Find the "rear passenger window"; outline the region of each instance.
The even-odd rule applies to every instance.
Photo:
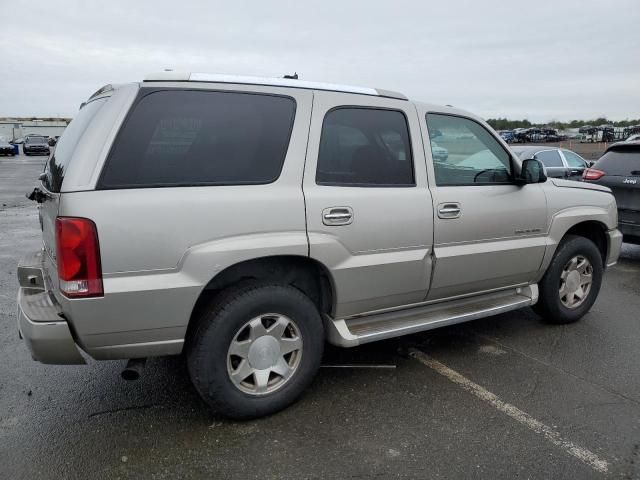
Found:
[[[175,90],[160,90],[146,94],[135,106],[117,137],[101,179],[100,188],[130,188],[168,186],[263,184],[273,182],[279,177],[288,146],[295,113],[295,102],[292,98],[248,93]]]
[[[565,167],[557,150],[549,150],[536,153],[535,158],[542,162],[545,167],[550,168],[560,168]]]
[[[316,176],[316,183],[322,185],[372,187],[379,186],[398,186],[403,187],[415,185],[410,139],[406,118],[403,113],[398,111],[367,108],[338,108],[326,114],[322,128]]]

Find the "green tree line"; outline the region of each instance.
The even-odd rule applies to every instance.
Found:
[[[511,120],[504,118],[488,119],[487,121],[495,130],[511,130],[517,128],[523,128],[549,126],[561,130],[569,128],[578,128],[586,125],[597,126],[605,124],[612,125],[616,127],[626,127],[634,125],[640,125],[640,119],[630,119],[619,121],[611,121],[604,117],[600,117],[592,120],[573,120],[569,122],[562,122],[554,120],[544,123],[539,123],[535,124],[526,119],[520,120]]]

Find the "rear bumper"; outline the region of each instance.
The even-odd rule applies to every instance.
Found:
[[[61,315],[60,307],[56,303],[52,295],[47,290],[41,265],[42,259],[42,252],[25,258],[18,265],[18,276],[20,283],[17,301],[17,318],[19,334],[24,339],[33,359],[46,364],[82,364],[86,363],[79,351],[68,324]]]
[[[607,268],[616,264],[620,254],[623,236],[623,233],[617,229],[613,229],[606,232],[607,238],[608,249],[607,250],[607,258],[605,264]]]
[[[40,149],[30,148],[28,147],[23,149],[24,151],[24,153],[43,154],[49,154],[51,150],[47,149]]]

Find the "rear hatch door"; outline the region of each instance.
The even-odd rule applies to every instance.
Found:
[[[615,197],[619,213],[619,221],[627,223],[640,224],[640,144],[625,147],[625,145],[606,152],[596,163],[593,168],[603,171],[605,175],[599,179],[596,183],[610,187]]]

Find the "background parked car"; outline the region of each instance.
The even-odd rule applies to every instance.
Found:
[[[628,142],[636,141],[640,141],[640,134],[634,134],[626,139],[625,141]]]
[[[23,144],[23,152],[25,155],[38,154],[44,154],[48,155],[50,151],[49,145],[46,137],[40,136],[27,136]]]
[[[431,141],[432,156],[435,162],[436,161],[445,162],[448,158],[448,150],[444,148],[437,145],[435,141]]]
[[[4,139],[0,139],[0,155],[8,155],[13,156],[15,155],[15,151],[14,146],[9,143]]]
[[[515,139],[515,136],[513,131],[509,130],[502,130],[498,132],[501,137],[505,142],[509,143],[513,143]]]
[[[528,146],[521,146],[511,147],[521,160],[534,158],[541,161],[545,167],[546,172],[549,177],[570,179],[571,180],[581,180],[583,172],[592,164],[576,153],[570,150],[539,145],[532,145]]]
[[[619,229],[623,234],[624,242],[640,244],[640,141],[634,142],[619,142],[609,146],[603,155],[593,166],[585,171],[583,177],[585,182],[595,183],[610,187],[617,201]]]
[[[559,133],[558,130],[551,128],[544,128],[542,129],[542,133],[544,136],[544,140],[547,142],[556,142],[561,141],[566,139],[566,136]]]

